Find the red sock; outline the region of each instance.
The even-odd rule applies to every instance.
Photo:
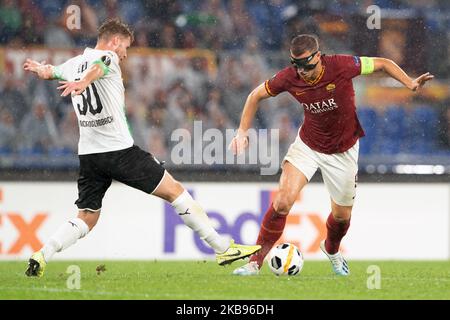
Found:
[[[331,213],[330,214],[326,222],[327,232],[327,237],[325,242],[325,246],[326,250],[329,254],[336,254],[339,250],[340,243],[342,239],[345,235],[350,225],[350,220],[342,222],[336,221]]]
[[[257,244],[262,246],[261,250],[250,258],[250,261],[256,261],[261,268],[265,257],[271,249],[275,243],[281,236],[283,232],[286,223],[286,219],[287,215],[282,215],[277,213],[271,204],[264,217],[261,226],[257,241]]]

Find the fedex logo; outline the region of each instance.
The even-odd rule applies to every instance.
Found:
[[[39,213],[35,215],[27,222],[20,213],[12,212],[5,212],[7,213],[0,212],[0,231],[3,223],[7,218],[15,228],[18,234],[17,238],[12,245],[8,248],[4,248],[0,237],[0,254],[20,254],[23,249],[28,246],[34,251],[39,250],[42,246],[41,242],[37,236],[37,232],[40,227],[47,217],[47,213]]]
[[[292,209],[287,219],[285,231],[278,242],[289,242],[294,244],[301,250],[306,253],[314,253],[319,252],[320,241],[326,238],[326,230],[325,221],[321,214],[313,212],[300,212],[294,209]],[[277,191],[270,191],[264,190],[260,192],[259,208],[254,212],[242,212],[232,221],[227,220],[226,215],[221,212],[211,211],[207,211],[209,218],[216,221],[219,226],[215,228],[219,234],[225,234],[229,235],[238,243],[243,243],[242,238],[243,229],[243,225],[249,222],[253,223],[259,227],[267,209],[271,204]],[[164,253],[173,253],[178,249],[175,247],[177,235],[177,229],[185,227],[182,220],[168,203],[164,203]],[[192,233],[193,237],[193,241],[199,251],[205,254],[214,254],[213,250],[206,245],[195,233]],[[288,232],[303,226],[305,226],[312,230],[313,236],[308,239],[310,241],[303,241],[305,235],[300,232],[296,233]],[[257,238],[257,234],[254,234],[254,242]],[[195,199],[195,193],[191,192],[191,194]],[[297,203],[301,201],[299,197]]]

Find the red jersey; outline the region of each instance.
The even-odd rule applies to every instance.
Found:
[[[361,74],[361,62],[359,57],[347,55],[335,55],[327,56],[323,55],[321,59],[323,68],[317,79],[311,82],[300,77],[294,67],[288,67],[280,71],[273,77],[265,82],[265,88],[269,95],[275,96],[284,91],[288,92],[304,107],[304,122],[299,133],[302,141],[312,149],[322,153],[331,154],[344,152],[351,148],[364,133],[356,114],[355,97],[352,79]]]

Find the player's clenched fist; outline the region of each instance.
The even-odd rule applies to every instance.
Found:
[[[239,155],[243,153],[245,149],[248,145],[248,136],[240,130],[238,130],[238,132],[236,136],[235,136],[230,144],[229,148],[232,152],[235,155]]]

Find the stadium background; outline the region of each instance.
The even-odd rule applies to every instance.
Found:
[[[241,165],[173,164],[171,158],[173,129],[184,128],[192,133],[194,120],[202,120],[203,129],[216,128],[222,131],[237,127],[244,101],[250,90],[288,64],[288,46],[291,36],[300,33],[314,33],[319,35],[322,53],[340,53],[391,58],[413,76],[428,71],[437,77],[417,94],[413,94],[394,81],[377,74],[354,79],[359,116],[367,135],[361,140],[359,186],[351,229],[343,244],[346,256],[352,259],[433,259],[446,260],[450,258],[450,60],[450,3],[446,1],[294,1],[287,0],[173,1],[24,1],[2,0],[0,4],[0,260],[24,260],[46,240],[57,226],[75,214],[78,132],[76,116],[69,100],[60,98],[54,82],[39,81],[21,70],[26,56],[57,65],[89,46],[95,45],[97,27],[106,18],[119,16],[134,27],[136,40],[123,67],[126,92],[127,117],[136,143],[162,160],[175,177],[187,183],[188,188],[206,209],[220,231],[246,243],[254,242],[262,215],[274,193],[279,175],[261,177],[258,165]],[[181,220],[163,202],[115,183],[106,195],[100,223],[89,236],[57,257],[67,259],[211,259],[211,252],[186,228],[179,225]],[[313,182],[304,189],[292,211],[282,240],[297,243],[308,259],[323,258],[318,251],[318,242],[324,235],[324,222],[330,210],[327,192],[317,174]],[[255,128],[280,128],[280,160],[295,137],[303,115],[297,103],[285,93],[261,104],[255,123]],[[66,7],[77,4],[81,9],[81,30],[68,30]],[[369,29],[366,24],[370,14],[366,10],[371,3],[381,7],[381,29]],[[124,225],[126,231],[117,236]]]

